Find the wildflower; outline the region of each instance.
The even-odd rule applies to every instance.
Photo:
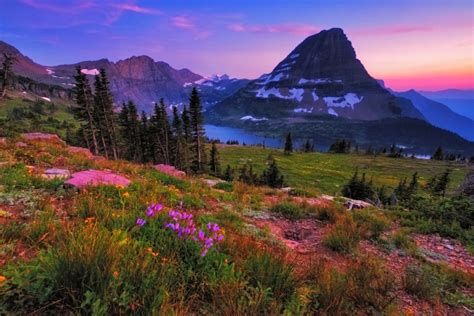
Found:
[[[7,279],[5,276],[1,275],[0,276],[0,284],[6,281]]]
[[[89,217],[85,219],[84,222],[84,223],[89,224],[93,223],[95,220],[95,218],[93,217]]]
[[[146,214],[148,217],[152,217],[156,215],[156,213],[160,212],[163,208],[163,206],[162,204],[158,204],[152,203],[147,209]]]
[[[146,224],[146,220],[142,218],[137,218],[136,222],[136,226],[137,225],[141,227],[145,225]]]
[[[114,271],[113,274],[113,275],[116,279],[119,275],[119,272],[118,271]]]
[[[129,192],[125,192],[121,195],[125,198],[128,198],[130,196]]]

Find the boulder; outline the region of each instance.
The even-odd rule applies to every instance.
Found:
[[[69,146],[68,147],[68,151],[71,153],[75,154],[79,154],[83,155],[88,158],[93,158],[94,156],[90,150],[86,148],[81,147]]]
[[[91,170],[82,171],[71,174],[71,178],[64,183],[75,187],[80,188],[88,186],[109,185],[120,187],[128,186],[131,182],[130,180],[122,176],[115,174],[110,171],[101,170],[97,170],[89,169]]]
[[[173,166],[164,164],[159,164],[154,166],[154,168],[160,172],[164,173],[170,176],[177,178],[182,178],[186,176],[186,173],[183,171],[177,169]]]
[[[65,179],[69,178],[70,174],[69,170],[65,169],[53,168],[49,169],[47,169],[43,174],[42,176],[47,179],[54,179],[58,178],[61,179]]]
[[[23,142],[22,142],[17,142],[16,141],[15,146],[19,148],[24,148],[29,146],[25,143]]]
[[[219,179],[203,179],[203,180],[209,187],[213,187],[218,184],[221,183],[226,182],[226,181]]]
[[[43,133],[37,132],[33,132],[35,133],[27,133],[21,134],[21,135],[24,140],[31,141],[39,141],[56,142],[58,143],[65,144],[65,143],[58,135],[54,134]]]
[[[364,201],[358,200],[349,199],[347,198],[345,203],[344,204],[345,207],[349,210],[357,209],[361,209],[372,206],[373,205],[369,203]]]

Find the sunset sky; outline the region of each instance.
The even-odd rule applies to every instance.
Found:
[[[303,1],[255,0],[251,1],[211,0],[202,1],[182,0],[166,1],[152,0],[142,1],[80,0],[76,1],[28,0],[1,0],[0,17],[0,39],[12,44],[38,63],[53,65],[105,58],[115,61],[135,55],[148,55],[157,60],[166,61],[176,68],[188,68],[200,74],[226,73],[235,77],[255,78],[270,70],[307,36],[332,27],[342,27],[351,41],[359,58],[373,77],[384,80],[387,86],[397,90],[415,89],[434,90],[449,88],[474,89],[474,0],[451,0],[343,1]]]

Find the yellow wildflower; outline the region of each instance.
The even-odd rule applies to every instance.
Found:
[[[125,198],[128,198],[130,196],[129,192],[125,192],[121,195]]]

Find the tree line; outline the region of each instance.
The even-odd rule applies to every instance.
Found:
[[[167,164],[188,172],[200,173],[208,169],[205,147],[205,135],[203,113],[200,97],[196,89],[192,90],[189,100],[189,105],[184,107],[181,114],[176,106],[171,106],[172,114],[170,119],[163,99],[154,105],[153,113],[149,116],[144,112],[139,113],[135,104],[131,101],[124,103],[119,113],[115,112],[113,99],[108,78],[105,70],[101,69],[94,79],[93,90],[86,75],[79,66],[76,70],[74,94],[76,105],[74,109],[74,114],[81,124],[78,133],[83,145],[88,148],[96,155],[102,155],[109,159],[125,159],[142,163]]]

